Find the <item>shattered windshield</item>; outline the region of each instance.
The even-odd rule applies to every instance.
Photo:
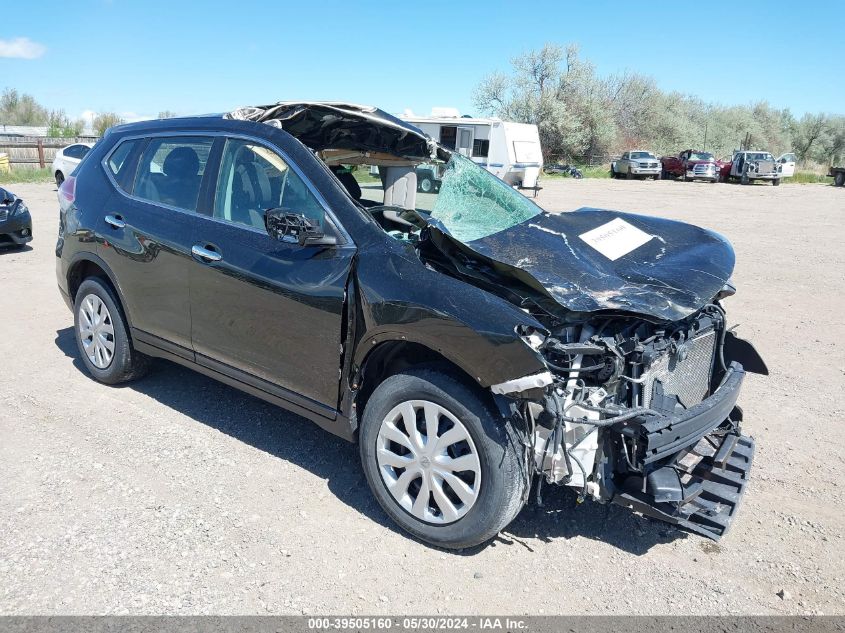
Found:
[[[694,152],[690,154],[689,159],[690,160],[710,161],[713,160],[713,155],[709,153],[703,152]]]
[[[454,153],[445,168],[440,189],[432,210],[432,217],[455,238],[463,242],[469,242],[489,236],[531,219],[541,213],[541,209],[516,190],[460,154]]]

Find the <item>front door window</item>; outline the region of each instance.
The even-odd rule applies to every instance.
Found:
[[[265,230],[264,215],[267,209],[284,208],[291,212],[302,214],[322,228],[324,221],[324,210],[302,180],[277,153],[252,141],[237,139],[228,139],[221,160],[213,213],[216,218]]]

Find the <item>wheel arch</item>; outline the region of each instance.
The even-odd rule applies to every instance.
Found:
[[[104,260],[92,253],[84,253],[76,257],[67,269],[67,287],[71,305],[75,302],[76,294],[84,280],[91,277],[99,278],[110,287],[118,299],[119,307],[127,324],[131,328],[131,319],[125,308],[126,303],[119,285],[114,275]]]
[[[490,390],[482,387],[477,379],[457,361],[450,358],[426,343],[404,339],[389,339],[372,346],[360,362],[352,386],[355,392],[353,403],[358,419],[363,416],[367,402],[375,389],[386,379],[403,371],[412,368],[428,367],[442,371],[476,393],[494,411],[505,413]]]

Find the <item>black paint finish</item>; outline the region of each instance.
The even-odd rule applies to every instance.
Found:
[[[92,150],[77,172],[76,201],[63,213],[56,251],[58,285],[68,300],[81,273],[101,270],[117,289],[137,346],[146,353],[171,359],[307,416],[338,435],[353,438],[354,381],[375,349],[394,342],[416,343],[447,358],[482,387],[547,370],[542,357],[519,337],[518,327],[546,328],[505,292],[490,292],[471,275],[443,274],[450,262],[427,263],[426,248],[430,256],[452,238],[433,228],[420,246],[388,236],[366,210],[357,206],[323,162],[289,133],[270,125],[215,116],[136,123],[115,128]],[[729,246],[719,237],[688,225],[604,211],[584,210],[561,216],[542,215],[512,229],[466,245],[451,244],[479,258],[487,254],[498,263],[490,278],[507,287],[519,265],[520,284],[564,310],[632,312],[670,320],[713,298],[729,275],[734,259]],[[282,152],[332,216],[339,234],[338,245],[291,244],[276,240],[258,230],[209,217],[221,142],[226,136],[255,139]],[[200,191],[198,214],[144,202],[115,186],[104,171],[102,160],[120,139],[177,134],[217,136]],[[576,236],[617,216],[658,236],[629,257],[608,265]],[[398,135],[369,139],[376,149],[382,141],[416,147],[415,152],[428,151],[417,131],[397,129]],[[216,263],[191,256],[193,244],[211,248],[223,257]],[[106,215],[119,215],[127,226],[116,229],[103,220]],[[521,261],[531,252],[543,255],[532,265]],[[566,234],[571,251],[559,234]]]
[[[692,314],[714,298],[731,276],[735,261],[734,252],[726,240],[713,232],[681,222],[613,211],[586,208],[562,214],[544,213],[511,228],[469,243],[470,248],[494,260],[528,273],[539,288],[567,310],[589,313],[604,310],[632,313],[658,320],[675,321]],[[613,262],[578,236],[619,218],[652,236],[649,241]]]

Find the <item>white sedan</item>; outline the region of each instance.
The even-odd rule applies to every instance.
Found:
[[[70,175],[81,161],[84,156],[89,152],[93,145],[88,143],[75,143],[57,151],[51,166],[52,173],[54,174],[57,186],[60,186],[66,177]]]

